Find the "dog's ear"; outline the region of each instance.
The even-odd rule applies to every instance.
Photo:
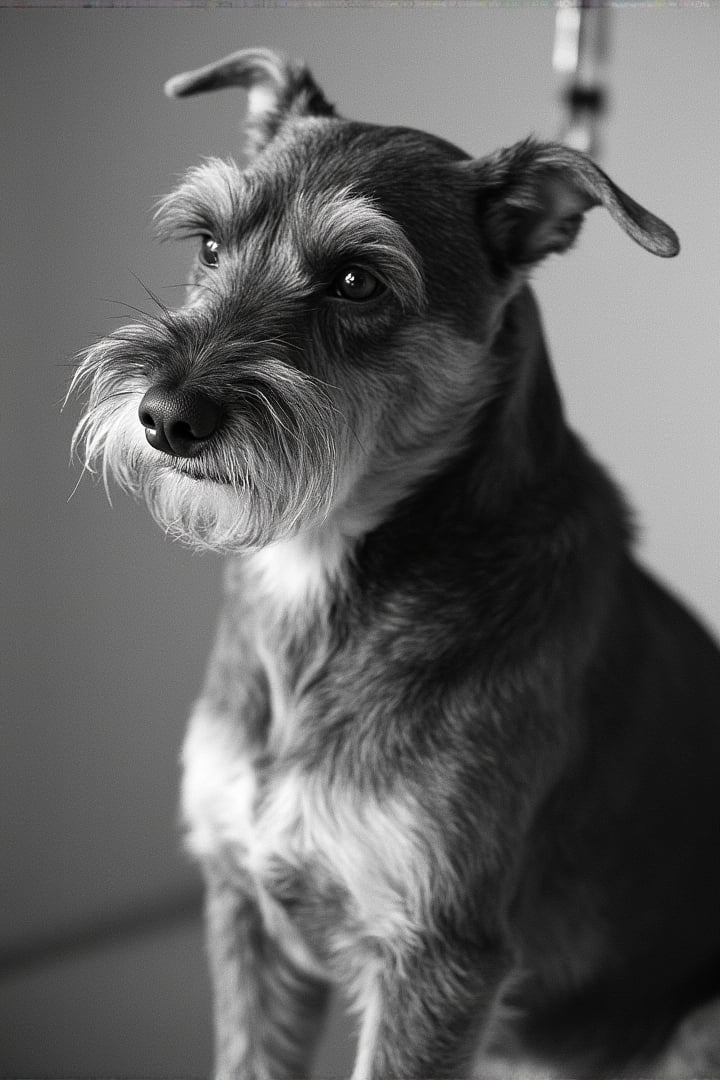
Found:
[[[244,49],[199,69],[177,75],[166,82],[164,90],[169,97],[181,97],[231,86],[238,86],[248,91],[248,116],[246,124],[248,149],[251,153],[258,153],[270,142],[285,119],[292,116],[335,116],[335,111],[315,82],[307,67],[301,62],[294,62],[269,50],[261,49]]]
[[[559,144],[540,143],[531,138],[486,158],[462,164],[476,189],[484,234],[496,258],[507,266],[531,266],[551,253],[564,251],[573,243],[581,227],[583,214],[592,207],[602,205],[631,238],[651,253],[664,257],[675,256],[679,250],[679,241],[674,231],[664,222],[641,206],[621,190],[584,154]]]

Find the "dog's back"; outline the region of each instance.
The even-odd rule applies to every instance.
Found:
[[[530,974],[518,995],[517,1033],[531,1058],[558,1063],[571,1075],[607,1075],[654,1062],[685,1016],[720,994],[720,814],[718,791],[720,767],[720,654],[705,632],[684,608],[629,558],[623,561],[610,588],[615,594],[602,639],[581,692],[584,738],[540,813],[527,841],[527,870],[513,907]],[[716,1030],[713,1054],[700,1066],[706,1074],[720,1067],[720,1029]]]

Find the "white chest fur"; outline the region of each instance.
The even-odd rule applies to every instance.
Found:
[[[316,735],[323,721],[302,698],[303,688],[328,653],[323,614],[335,589],[343,587],[343,574],[351,554],[337,531],[328,529],[271,546],[251,556],[242,570],[244,585],[250,583],[260,601],[253,613],[262,617],[255,648],[265,671],[270,697],[271,724],[261,756],[273,766],[259,775],[252,764],[258,748],[247,752],[243,716],[221,717],[200,705],[192,720],[183,751],[184,776],[182,802],[190,849],[199,859],[213,861],[252,881],[266,905],[280,866],[305,881],[324,881],[346,896],[356,926],[371,934],[382,931],[388,939],[408,933],[420,910],[425,906],[437,862],[433,831],[405,785],[378,795],[372,783],[357,782],[358,769],[343,777],[316,760],[310,767],[300,752],[302,724],[313,723]],[[282,657],[282,626],[315,636],[307,658],[309,669],[290,678]]]
[[[282,615],[302,622],[305,610],[309,607],[322,609],[327,604],[331,588],[342,585],[343,570],[351,553],[351,542],[333,524],[327,524],[287,540],[272,544],[245,557],[246,572],[254,579],[255,587],[269,608],[269,614]]]
[[[254,629],[252,642],[239,646],[251,651],[264,674],[270,719],[266,745],[258,747],[254,738],[249,749],[246,730],[254,718],[244,715],[238,704],[238,714],[221,718],[201,703],[192,719],[183,750],[183,813],[189,828],[188,844],[199,857],[208,857],[221,848],[235,851],[248,867],[253,863],[253,851],[287,849],[293,844],[302,844],[299,822],[303,815],[302,787],[292,780],[293,772],[286,773],[284,794],[270,810],[259,809],[254,759],[260,749],[265,759],[285,756],[297,738],[297,683],[304,673],[290,675],[284,659],[290,640],[312,633],[315,641],[314,651],[322,660],[327,610],[348,554],[345,541],[336,529],[326,526],[265,547],[232,565],[229,581],[230,596],[237,591],[240,603],[248,604]]]
[[[392,937],[409,933],[419,909],[427,900],[433,864],[433,837],[409,795],[388,794],[382,800],[331,781],[321,772],[309,773],[296,764],[277,775],[273,785],[260,792],[252,763],[240,753],[230,724],[198,711],[191,722],[184,748],[183,814],[188,828],[188,847],[199,859],[217,862],[231,873],[249,877],[268,904],[267,888],[280,863],[305,878],[318,870],[323,880],[334,883],[347,896],[357,928]]]

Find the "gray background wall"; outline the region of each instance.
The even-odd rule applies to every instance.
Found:
[[[177,758],[186,713],[201,676],[218,594],[220,561],[193,555],[165,540],[143,509],[117,494],[112,508],[93,484],[68,468],[68,447],[78,407],[59,412],[73,355],[128,315],[121,303],[149,305],[135,274],[170,303],[179,302],[186,252],[154,245],[148,233],[152,203],[201,155],[233,153],[245,101],[239,92],[169,103],[159,90],[166,77],[245,45],[269,45],[309,59],[328,94],[348,116],[427,128],[478,154],[528,134],[555,135],[559,120],[551,61],[554,15],[552,8],[290,8],[219,10],[0,11],[2,391],[2,727],[0,731],[0,950],[7,964],[0,990],[0,1076],[186,1076],[206,1073],[210,1054],[208,993],[199,927],[196,875],[180,853],[176,816]],[[610,76],[614,109],[606,127],[604,167],[619,184],[675,226],[684,245],[679,260],[656,260],[631,244],[599,210],[590,216],[578,249],[547,264],[536,276],[547,329],[571,419],[626,487],[639,511],[642,556],[720,631],[720,458],[718,334],[720,119],[720,9],[632,7],[613,11]],[[338,1022],[328,1038],[317,1074],[341,1072],[347,1059],[345,1028]]]

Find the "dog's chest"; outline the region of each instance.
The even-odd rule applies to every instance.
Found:
[[[184,747],[183,813],[187,823],[189,847],[199,856],[228,860],[258,882],[279,885],[282,867],[289,878],[292,870],[318,861],[319,832],[327,833],[322,824],[335,815],[333,794],[318,768],[310,768],[301,743],[313,720],[313,696],[306,688],[315,671],[322,669],[326,647],[322,630],[308,624],[303,636],[279,632],[272,615],[259,625],[252,644],[254,671],[247,673],[260,690],[238,706],[236,715],[222,715],[200,706],[193,717]],[[260,722],[252,712],[264,715]]]
[[[184,748],[183,812],[188,828],[188,846],[199,859],[221,866],[232,880],[251,882],[270,916],[284,925],[290,918],[312,944],[314,953],[328,957],[339,950],[348,933],[355,935],[381,931],[399,939],[411,926],[428,892],[432,861],[428,830],[421,822],[418,807],[408,795],[389,792],[378,798],[345,782],[324,765],[315,769],[296,763],[256,763],[235,748],[230,730],[214,717],[195,714]]]
[[[427,890],[430,860],[426,845],[429,834],[414,799],[401,785],[377,791],[371,765],[364,783],[359,768],[358,726],[367,730],[367,702],[338,643],[338,634],[330,627],[324,577],[305,563],[306,587],[293,593],[279,563],[260,565],[266,579],[249,583],[266,587],[266,595],[248,613],[247,621],[257,627],[252,647],[262,668],[269,713],[262,742],[247,739],[248,728],[258,727],[239,708],[237,716],[222,716],[201,705],[193,717],[184,748],[183,812],[188,831],[188,846],[197,857],[223,866],[232,877],[249,879],[274,910],[293,913],[323,910],[336,912],[336,926],[354,926],[361,932],[382,925],[390,935],[403,933]],[[277,570],[272,591],[266,582],[271,569]]]
[[[272,769],[266,758],[257,759],[253,752],[238,747],[232,723],[198,711],[193,718],[183,749],[184,774],[182,794],[183,814],[188,828],[187,841],[192,852],[203,859],[218,860],[264,883],[277,875],[279,866],[298,866],[308,860],[307,823],[312,784],[297,768]],[[316,818],[328,810],[318,804],[313,813]]]

